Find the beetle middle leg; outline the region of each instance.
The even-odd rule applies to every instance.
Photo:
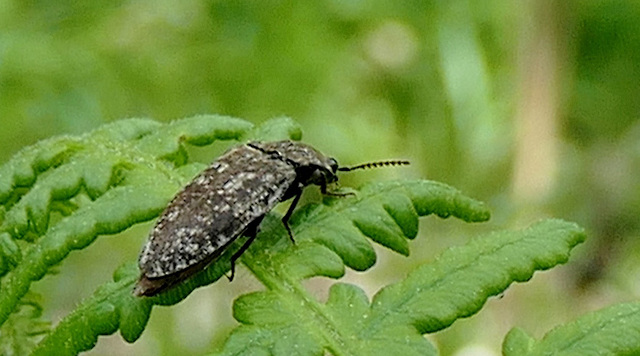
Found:
[[[230,261],[231,267],[231,273],[226,277],[231,281],[233,280],[235,272],[235,263],[238,258],[248,249],[251,244],[255,239],[259,230],[259,226],[264,217],[264,215],[255,220],[248,226],[243,235],[248,236],[248,238],[241,247],[240,249],[233,254]]]
[[[284,216],[283,215],[282,222],[283,224],[288,233],[290,239],[295,246],[295,241],[290,227],[288,223],[289,220],[292,214],[302,195],[302,190],[299,190],[295,196],[291,204],[290,205],[288,210]]]

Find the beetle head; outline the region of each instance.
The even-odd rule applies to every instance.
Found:
[[[309,178],[302,184],[313,184],[321,186],[325,186],[332,183],[336,182],[338,179],[336,173],[338,169],[338,165],[337,161],[333,158],[328,158],[322,157],[322,164],[318,165],[313,164],[306,167],[301,167],[302,170],[305,170],[311,173],[303,174]]]

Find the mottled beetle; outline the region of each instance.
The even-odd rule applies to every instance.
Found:
[[[327,185],[337,181],[336,172],[387,165],[409,164],[405,161],[390,161],[369,163],[353,167],[338,167],[337,160],[325,156],[306,144],[290,141],[253,142],[231,148],[177,194],[161,215],[139,257],[140,276],[133,293],[139,296],[152,296],[177,284],[201,270],[218,257],[241,235],[247,236],[249,240],[231,257],[231,274],[228,278],[233,279],[235,261],[249,246],[257,234],[259,225],[266,214],[274,208],[279,202],[294,198],[282,221],[293,243],[294,241],[288,221],[301,196],[303,188],[311,184],[319,185],[323,194],[327,194]]]

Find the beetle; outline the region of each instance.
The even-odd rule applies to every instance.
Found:
[[[251,142],[231,148],[216,160],[180,191],[167,206],[151,232],[138,260],[141,273],[133,292],[135,296],[152,296],[172,287],[201,270],[221,255],[238,238],[243,235],[249,237],[243,246],[231,256],[231,274],[229,280],[233,279],[236,261],[255,239],[261,221],[278,203],[294,198],[282,221],[291,241],[295,242],[288,222],[306,186],[318,185],[323,194],[346,195],[327,192],[327,186],[338,181],[337,172],[382,166],[408,164],[408,161],[389,161],[368,163],[352,167],[339,167],[337,161],[320,153],[312,147],[303,143],[286,140],[273,142]]]

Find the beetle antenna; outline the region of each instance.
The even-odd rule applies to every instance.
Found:
[[[342,167],[338,168],[338,171],[351,171],[355,170],[362,169],[376,168],[385,166],[408,165],[411,163],[405,160],[392,160],[390,161],[386,161],[372,162],[366,163],[351,167]]]

